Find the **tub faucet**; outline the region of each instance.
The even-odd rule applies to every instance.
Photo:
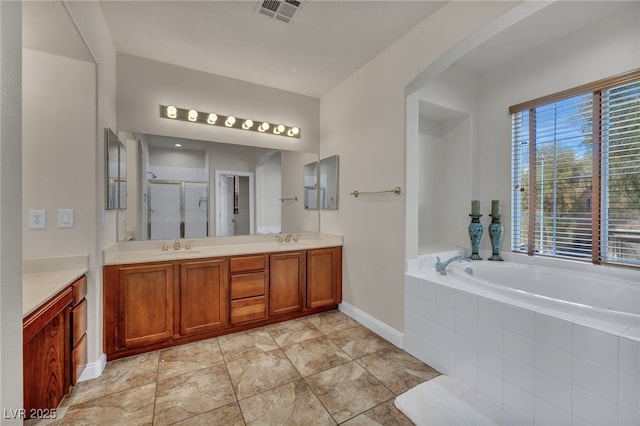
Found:
[[[457,260],[464,261],[470,261],[472,260],[468,258],[463,256],[456,256],[449,259],[442,263],[439,257],[437,257],[437,261],[435,265],[435,269],[442,275],[446,275],[447,273],[446,269],[448,265],[452,262]]]

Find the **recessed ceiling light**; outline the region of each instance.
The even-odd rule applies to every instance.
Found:
[[[182,147],[182,144],[179,143],[175,143],[174,146],[177,147]]]

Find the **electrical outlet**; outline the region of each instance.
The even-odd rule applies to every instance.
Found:
[[[29,229],[46,229],[46,210],[29,210]]]

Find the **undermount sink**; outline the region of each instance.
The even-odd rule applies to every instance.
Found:
[[[156,253],[155,252],[155,256],[169,256],[182,255],[197,254],[201,252],[198,250],[193,250],[189,249],[191,250],[175,250],[163,251]]]
[[[301,241],[303,242],[292,242],[288,243],[284,242],[283,243],[279,243],[276,245],[280,248],[289,248],[294,249],[299,248],[306,247],[312,244],[311,242],[307,242]]]

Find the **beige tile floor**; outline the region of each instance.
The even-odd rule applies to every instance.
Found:
[[[394,406],[394,397],[440,373],[389,343],[338,310],[320,314],[248,331],[109,362],[102,376],[93,380],[80,383],[62,403],[57,418],[52,424],[86,425],[90,424],[147,425],[336,425],[411,425],[410,421]]]

